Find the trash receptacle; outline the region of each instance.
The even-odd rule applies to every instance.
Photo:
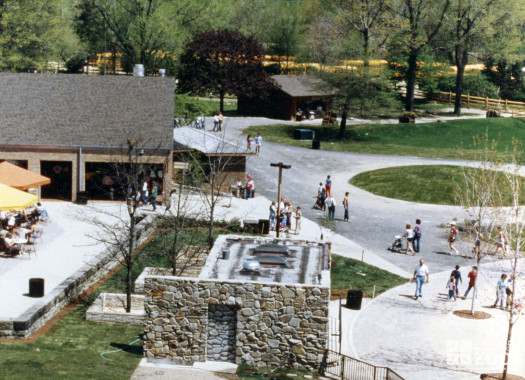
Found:
[[[362,302],[363,292],[358,290],[349,290],[347,293],[347,298],[346,307],[353,310],[360,310]]]
[[[230,250],[228,249],[223,249],[222,252],[222,259],[227,260],[229,260],[230,256]]]
[[[30,278],[29,281],[29,296],[32,297],[39,298],[44,296],[44,279],[42,278]]]
[[[88,201],[88,193],[85,191],[80,191],[76,193],[78,194],[77,195],[75,203],[81,205],[87,205]]]
[[[313,140],[312,143],[312,149],[314,149],[319,150],[320,148],[320,140]]]
[[[270,230],[270,220],[268,219],[259,219],[258,228],[258,233],[264,235],[268,235]]]

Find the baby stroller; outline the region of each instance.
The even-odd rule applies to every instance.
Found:
[[[402,236],[404,235],[396,235],[395,234],[394,241],[389,249],[393,252],[403,253],[406,252],[406,248],[403,244],[404,237]]]

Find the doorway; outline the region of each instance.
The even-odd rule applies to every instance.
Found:
[[[51,178],[51,183],[41,187],[41,194],[42,198],[66,200],[71,200],[72,192],[72,161],[41,161],[41,175]]]
[[[233,306],[223,305],[209,304],[208,307],[207,345],[207,350],[206,359],[212,361],[223,361],[235,363],[236,343],[237,307]]]

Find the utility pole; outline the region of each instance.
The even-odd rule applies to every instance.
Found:
[[[290,169],[292,165],[285,165],[281,162],[279,163],[271,163],[270,166],[273,167],[278,167],[279,169],[278,186],[277,207],[277,218],[276,235],[277,239],[279,237],[280,223],[280,218],[281,212],[280,205],[281,193],[282,173],[282,169]]]

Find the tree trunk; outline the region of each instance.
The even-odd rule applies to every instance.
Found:
[[[370,67],[369,66],[369,41],[370,37],[368,28],[363,31],[363,66],[366,68]]]
[[[455,89],[456,95],[454,109],[454,114],[459,115],[461,114],[461,98],[463,90],[463,83],[465,67],[468,61],[468,56],[467,51],[463,50],[462,46],[456,46],[455,51],[455,62],[457,67],[456,84]]]
[[[347,112],[347,107],[345,104],[345,106],[342,113],[339,131],[338,136],[338,138],[344,138],[346,130]]]
[[[416,80],[417,68],[417,61],[418,55],[417,51],[412,50],[409,54],[408,61],[408,68],[406,74],[406,87],[405,110],[413,113],[414,107],[414,96]]]
[[[127,273],[126,280],[126,313],[130,313],[131,309],[131,305],[132,279],[133,252],[135,233],[135,219],[134,215],[130,215],[129,241],[128,248],[127,256],[125,260],[126,262]]]
[[[506,349],[505,353],[504,366],[502,378],[502,380],[506,380],[507,376],[508,368],[508,363],[510,350],[510,346],[511,342],[513,325],[512,319],[512,315],[511,313],[510,318],[508,332],[506,344]]]
[[[225,96],[224,90],[220,89],[222,90],[219,90],[220,100],[220,112],[223,113],[224,113],[224,94]]]

